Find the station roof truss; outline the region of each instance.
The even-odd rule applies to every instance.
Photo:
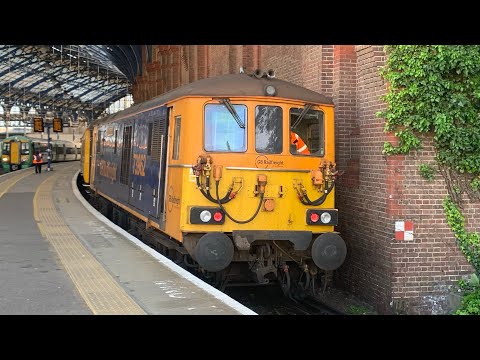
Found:
[[[24,112],[33,106],[40,115],[49,111],[82,114],[91,120],[99,116],[109,105],[130,93],[133,82],[141,67],[141,50],[140,45],[0,45],[0,104],[9,106],[18,105]]]

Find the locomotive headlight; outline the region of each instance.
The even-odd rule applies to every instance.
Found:
[[[276,93],[276,88],[272,85],[267,85],[265,88],[265,94],[269,96],[274,96]]]
[[[2,161],[6,162],[10,159],[8,157],[2,157]]]
[[[331,221],[331,217],[330,213],[326,212],[325,212],[321,214],[320,218],[321,222],[325,224],[330,222]]]
[[[202,222],[209,222],[212,216],[211,212],[207,210],[205,210],[200,213],[200,218]]]

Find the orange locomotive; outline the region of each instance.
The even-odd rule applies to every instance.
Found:
[[[341,266],[346,256],[346,245],[334,228],[339,220],[335,205],[335,184],[337,173],[335,165],[334,112],[332,99],[302,87],[275,78],[273,71],[265,72],[258,70],[253,74],[234,74],[199,80],[122,111],[95,121],[84,134],[82,148],[82,179],[91,187],[90,196],[98,209],[118,224],[172,256],[176,262],[202,273],[219,287],[242,283],[266,284],[280,282],[285,293],[298,289],[308,289],[320,271],[331,271]]]

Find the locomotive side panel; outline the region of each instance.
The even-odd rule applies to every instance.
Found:
[[[205,102],[204,98],[193,97],[191,98],[186,98],[170,103],[169,122],[168,150],[166,154],[167,178],[164,189],[165,193],[165,232],[170,236],[181,242],[183,239],[182,231],[185,218],[189,215],[184,212],[187,205],[195,203],[189,196],[191,186],[195,187],[195,179],[193,175],[191,167],[195,158],[195,154],[201,151],[202,142],[201,109]]]
[[[130,208],[135,215],[146,221],[149,217],[158,223],[161,216],[163,197],[162,184],[165,171],[161,161],[164,156],[166,149],[167,107],[159,107],[116,120],[97,124],[94,129],[94,137],[91,142],[95,144],[93,157],[95,161],[91,166],[95,175],[95,189],[101,194],[110,198],[118,205],[126,209]]]
[[[158,220],[163,210],[162,204],[164,192],[162,190],[165,176],[164,172],[163,159],[166,147],[167,131],[167,107],[160,107],[138,114],[135,118],[135,131],[133,135],[132,163],[129,184],[130,188],[129,203],[145,216]]]
[[[129,199],[129,179],[131,151],[131,135],[133,132],[133,119],[104,123],[95,125],[93,130],[92,145],[92,158],[91,171],[94,179],[95,189],[103,194],[120,203],[127,204]]]

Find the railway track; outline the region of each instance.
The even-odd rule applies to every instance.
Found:
[[[274,285],[267,287],[254,287],[226,288],[225,293],[239,302],[248,307],[260,315],[345,315],[344,313],[324,303],[313,296],[308,295],[302,299],[286,298],[280,288]]]
[[[317,299],[312,296],[309,296],[295,304],[290,305],[292,309],[296,309],[300,315],[346,315],[340,311],[329,306]]]

